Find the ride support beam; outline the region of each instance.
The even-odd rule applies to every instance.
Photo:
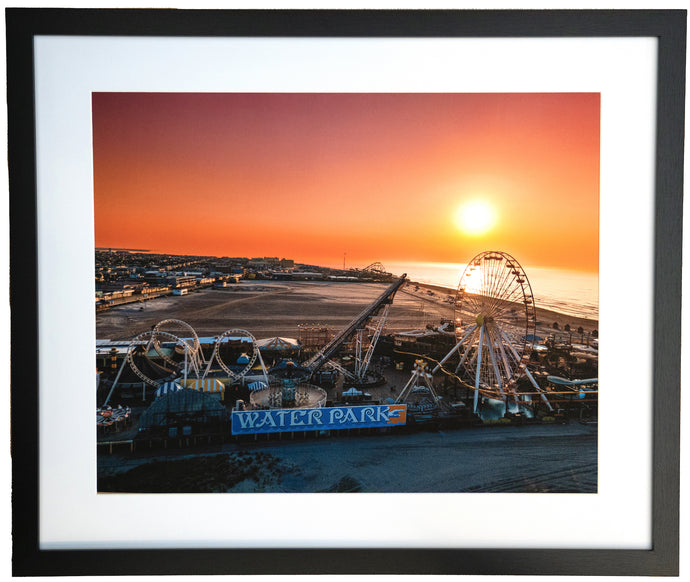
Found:
[[[524,369],[526,375],[532,384],[536,389],[538,391],[541,398],[546,404],[550,411],[553,411],[553,408],[548,400],[545,395],[542,388],[538,384],[525,364]]]
[[[475,414],[477,413],[478,403],[479,390],[481,367],[482,350],[483,346],[484,336],[484,324],[482,324],[480,328],[480,336],[477,357],[477,364],[475,378],[475,390],[473,406],[473,411]]]
[[[392,299],[389,299],[385,304],[383,314],[379,315],[377,326],[374,330],[374,334],[370,341],[368,348],[363,360],[360,363],[357,376],[360,381],[364,380],[373,356],[374,350],[384,326],[392,303]],[[360,345],[360,358],[361,356],[361,343]]]
[[[122,372],[126,364],[128,364],[129,356],[129,352],[127,352],[119,369],[115,379],[107,396],[103,404],[103,406],[107,405],[113,393],[115,388],[117,385]]]
[[[358,329],[384,305],[388,302],[392,301],[393,297],[399,288],[405,284],[406,280],[406,274],[403,274],[400,278],[391,285],[368,307],[359,314],[354,320],[315,355],[304,363],[304,366],[315,372],[329,360],[330,358],[351,335]]]
[[[437,365],[432,372],[434,375],[446,362],[456,351],[459,351],[460,347],[472,332],[476,329],[476,325],[472,325],[467,331],[463,337],[453,348]]]
[[[460,370],[463,366],[466,360],[470,350],[472,346],[472,341],[468,341],[466,347],[465,345],[465,350],[455,370],[455,374],[458,374]],[[474,331],[476,332],[476,327]]]

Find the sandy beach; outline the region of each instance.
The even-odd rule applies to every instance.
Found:
[[[553,322],[558,323],[561,331],[565,325],[570,325],[571,329],[574,330],[581,326],[585,332],[590,332],[598,328],[598,320],[591,319],[567,315],[550,310],[541,308],[537,303],[536,308],[538,328],[543,331],[553,332]],[[422,289],[432,291],[445,300],[445,297],[455,297],[455,291],[443,287],[430,284],[411,282],[403,290],[407,289],[408,292],[416,286]],[[433,298],[429,298],[428,301],[433,301]],[[423,294],[418,295],[423,296]]]
[[[387,284],[373,283],[243,281],[235,286],[222,290],[206,289],[183,296],[169,296],[149,301],[144,304],[136,303],[119,306],[96,315],[96,337],[100,339],[126,339],[148,330],[159,321],[171,318],[183,320],[192,326],[199,336],[215,336],[229,329],[245,329],[258,339],[278,336],[297,338],[299,324],[317,323],[331,327],[336,331],[343,328],[386,289]],[[390,310],[384,334],[439,325],[440,319],[453,319],[455,307],[445,299],[455,295],[454,291],[441,287],[411,282],[398,291]],[[598,321],[573,317],[542,309],[537,306],[538,335],[553,333],[553,322],[558,322],[560,330],[568,323],[573,331],[581,326],[587,332],[598,328]]]

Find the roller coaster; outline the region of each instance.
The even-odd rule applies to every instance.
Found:
[[[214,338],[211,354],[206,358],[195,330],[188,324],[180,320],[167,319],[160,322],[149,331],[139,334],[130,341],[123,361],[115,377],[104,404],[108,403],[124,371],[127,367],[143,382],[155,388],[174,377],[180,377],[185,386],[189,380],[204,380],[212,375],[213,370],[221,371],[232,382],[239,382],[259,362],[265,385],[269,384],[268,374],[255,339],[250,332],[238,329],[231,329]],[[365,382],[369,365],[396,292],[406,281],[405,273],[369,305],[344,329],[307,361],[302,364],[312,375],[325,365],[338,369],[352,381],[360,383]],[[354,335],[356,356],[354,373],[330,359]],[[239,352],[234,354],[230,344],[239,346]],[[378,262],[372,268],[378,265],[385,272]]]
[[[406,274],[403,274],[376,299],[356,317],[328,343],[302,365],[311,370],[313,374],[327,364],[337,369],[354,381],[364,381],[376,344],[384,325],[395,294],[407,281]],[[357,333],[355,343],[356,359],[355,374],[331,360],[332,356],[340,349],[343,344],[352,338]],[[367,331],[371,332],[367,349],[363,355],[364,336]],[[375,325],[367,326],[374,318],[376,318]]]
[[[185,387],[191,380],[198,385],[204,385],[205,380],[212,377],[214,371],[221,371],[232,382],[239,382],[247,375],[258,360],[266,386],[268,382],[268,374],[254,337],[247,331],[239,329],[231,329],[214,338],[212,350],[207,360],[204,356],[199,339],[193,328],[181,320],[169,319],[160,322],[149,331],[137,335],[129,342],[124,359],[113,381],[112,385],[103,405],[107,405],[124,371],[127,367],[144,383],[155,388],[178,377]]]

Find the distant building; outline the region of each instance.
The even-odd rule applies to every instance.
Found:
[[[167,278],[168,274],[164,271],[154,270],[152,271],[145,271],[143,275],[144,281],[157,286],[167,284]]]
[[[323,273],[315,272],[285,272],[275,271],[271,273],[271,278],[275,280],[322,280],[324,277]]]
[[[303,271],[301,272],[292,272],[292,276],[294,280],[320,280],[324,278],[324,274],[319,272],[307,272]]]
[[[268,268],[268,263],[262,258],[251,258],[247,263],[248,268],[256,270],[260,270]]]
[[[106,301],[125,298],[126,297],[131,297],[134,293],[134,289],[125,289],[117,291],[103,292],[102,297],[103,300]]]
[[[196,277],[188,275],[183,275],[181,276],[175,276],[168,278],[168,282],[172,287],[181,288],[187,288],[192,287],[196,285]]]

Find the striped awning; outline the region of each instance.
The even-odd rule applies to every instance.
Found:
[[[172,392],[175,392],[183,389],[181,385],[175,382],[165,382],[156,389],[155,394],[156,398]]]
[[[268,387],[266,383],[258,381],[257,382],[253,382],[249,384],[248,385],[249,390],[253,392],[254,391],[262,390]]]
[[[192,389],[205,392],[216,393],[224,393],[225,387],[223,383],[219,379],[215,378],[195,379],[197,378],[188,378],[184,384],[186,388]]]

